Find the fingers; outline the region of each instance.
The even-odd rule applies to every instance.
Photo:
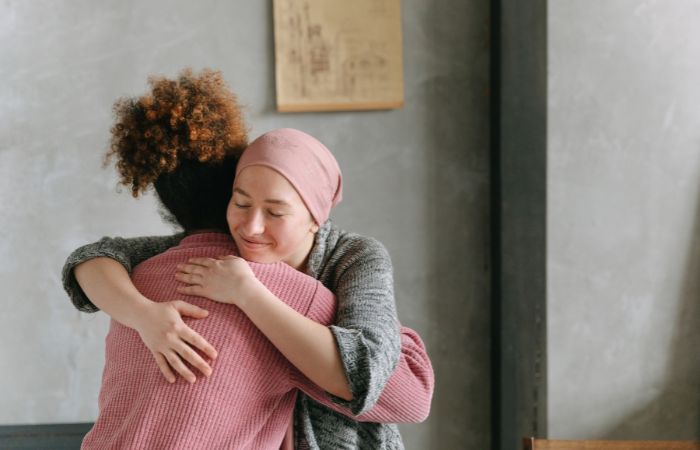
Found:
[[[189,284],[197,284],[201,285],[203,280],[202,276],[198,274],[192,274],[180,272],[177,272],[175,275],[176,280]]]
[[[178,349],[178,355],[192,366],[197,369],[206,376],[209,377],[212,371],[211,367],[206,363],[202,357],[193,350],[190,346],[183,342],[181,346]]]
[[[174,352],[168,352],[165,356],[169,365],[189,383],[193,383],[196,381],[196,377],[186,366],[183,362],[178,354]]]
[[[201,275],[204,274],[207,269],[213,265],[213,263],[209,266],[205,266],[191,263],[185,264],[180,263],[176,265],[177,271],[185,273],[197,274]],[[211,260],[214,261],[216,260]]]
[[[203,337],[190,328],[189,327],[182,332],[181,338],[187,343],[193,347],[198,349],[208,357],[211,359],[216,359],[218,353],[213,346],[206,341]]]
[[[177,300],[172,302],[173,305],[180,315],[195,318],[204,318],[208,316],[208,311],[202,308],[190,303],[181,300]]]
[[[181,286],[177,288],[177,292],[181,294],[196,296],[205,296],[202,287],[198,285],[191,285],[189,286]]]
[[[170,383],[174,383],[176,379],[175,375],[171,369],[165,357],[160,353],[153,353],[157,364],[160,370],[166,379]]]
[[[198,257],[200,258],[191,258],[188,260],[188,264],[191,265],[195,265],[199,266],[210,267],[216,263],[216,260],[212,258],[204,258]]]
[[[196,305],[180,300],[176,300],[169,303],[176,311],[179,324],[167,333],[169,337],[164,345],[159,346],[163,349],[159,351],[152,350],[159,368],[168,381],[172,383],[176,378],[174,371],[190,383],[197,381],[195,375],[187,364],[196,369],[208,377],[212,372],[212,368],[195,349],[200,349],[205,356],[215,360],[217,352],[205,339],[185,324],[179,316],[187,316],[195,318],[204,318],[208,316],[208,311]]]

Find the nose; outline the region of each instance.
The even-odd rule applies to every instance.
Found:
[[[244,224],[244,231],[247,236],[253,236],[262,234],[265,230],[264,219],[262,211],[255,209],[251,208],[246,216]]]

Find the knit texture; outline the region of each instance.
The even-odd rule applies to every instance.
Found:
[[[132,278],[135,285],[145,296],[159,303],[179,298],[208,310],[209,317],[199,320],[184,318],[185,322],[218,350],[218,357],[211,363],[213,371],[209,378],[200,376],[192,386],[180,377],[174,384],[168,383],[158,369],[150,352],[144,345],[137,332],[112,320],[106,340],[105,366],[99,401],[100,414],[94,426],[83,441],[83,448],[110,449],[279,449],[293,412],[296,390],[289,372],[295,369],[238,308],[199,297],[181,295],[176,292],[177,283],[174,279],[177,264],[186,262],[191,257],[215,257],[219,255],[235,253],[233,242],[227,235],[208,233],[188,236],[176,247],[145,261],[134,268]],[[297,311],[323,324],[331,323],[335,311],[333,294],[315,280],[282,263],[272,264],[250,263],[257,278],[275,295]]]
[[[428,415],[434,384],[433,371],[423,343],[413,330],[406,328],[399,329],[393,294],[392,268],[388,253],[378,241],[340,230],[328,221],[319,230],[309,258],[307,272],[336,294],[339,308],[332,327],[351,386],[354,401],[348,402],[330,396],[314,385],[298,380],[293,382],[307,393],[298,396],[294,415],[296,448],[329,449],[403,449],[397,426],[391,424],[367,423],[361,420],[389,422],[416,422],[424,420]],[[128,270],[134,262],[153,256],[153,249],[174,245],[182,236],[125,239],[109,238],[79,248],[68,257],[63,272],[64,287],[78,309],[89,311],[96,310],[76,283],[73,270],[77,264],[98,256],[108,256],[121,262]]]
[[[135,266],[146,259],[159,254],[178,244],[185,237],[184,233],[179,233],[172,236],[156,236],[129,238],[128,239],[103,237],[100,241],[80,247],[71,253],[64,264],[62,271],[63,286],[69,297],[77,309],[84,312],[95,312],[99,310],[87,297],[78,283],[72,270],[80,263],[98,257],[107,257],[118,261],[130,274]]]

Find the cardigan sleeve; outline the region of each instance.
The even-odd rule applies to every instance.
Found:
[[[336,341],[353,397],[350,401],[332,396],[334,402],[351,410],[353,414],[358,415],[369,410],[374,406],[398,362],[400,354],[401,341],[394,297],[393,269],[389,253],[379,241],[355,235],[349,242],[342,246],[341,257],[335,263],[335,292],[338,302],[338,310],[335,324],[330,327]]]
[[[434,372],[423,341],[415,331],[406,327],[401,327],[401,353],[398,365],[381,394],[374,408],[354,418],[362,422],[399,423],[416,423],[424,421],[429,415],[434,387]]]
[[[331,324],[335,316],[336,306],[335,296],[322,283],[282,262],[272,263],[258,263],[247,261],[258,280],[274,295],[297,312],[324,326]]]
[[[387,383],[376,404],[373,408],[358,416],[353,414],[350,410],[335,403],[325,391],[307,378],[297,370],[292,372],[293,384],[311,398],[341,414],[361,422],[394,423],[418,423],[423,421],[429,416],[434,386],[434,375],[432,366],[423,342],[415,331],[406,327],[401,327],[401,355],[396,369]]]
[[[62,279],[64,289],[77,309],[86,312],[95,312],[99,310],[87,297],[75,278],[74,269],[77,265],[94,258],[101,257],[107,257],[115,260],[124,266],[130,274],[134,267],[144,260],[163,252],[169,248],[177,245],[184,236],[184,232],[170,236],[160,236],[129,238],[111,237],[104,237],[99,241],[79,247],[69,255],[62,269]]]

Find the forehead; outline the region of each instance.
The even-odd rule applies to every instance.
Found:
[[[241,191],[256,200],[276,202],[282,201],[292,204],[299,203],[304,204],[298,193],[291,183],[280,173],[268,167],[259,165],[254,165],[245,168],[238,174],[234,181],[234,190]]]

